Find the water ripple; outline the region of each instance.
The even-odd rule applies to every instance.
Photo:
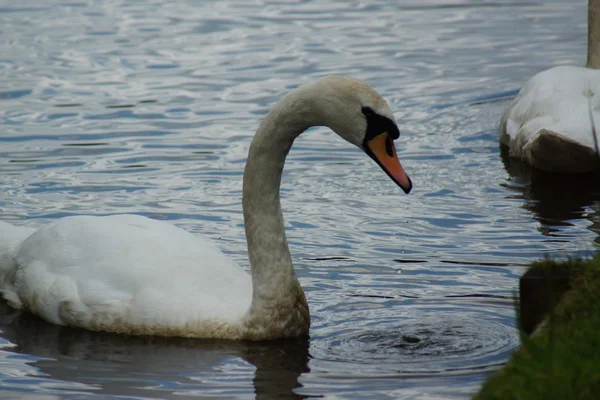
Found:
[[[591,253],[600,247],[600,191],[597,176],[561,179],[562,190],[557,190],[556,176],[542,175],[509,158],[498,148],[497,125],[505,106],[529,77],[548,66],[585,63],[587,22],[585,2],[558,0],[542,2],[449,0],[356,2],[280,1],[148,1],[64,2],[52,0],[41,6],[0,6],[0,104],[0,219],[35,228],[64,215],[134,213],[168,221],[214,240],[234,260],[248,267],[241,209],[241,180],[251,135],[270,106],[292,88],[326,74],[348,74],[367,81],[388,99],[401,131],[397,152],[416,186],[410,196],[403,196],[371,160],[324,128],[315,128],[297,140],[288,157],[281,194],[287,233],[298,275],[305,289],[314,319],[309,342],[265,346],[196,342],[177,343],[114,337],[39,325],[3,310],[0,316],[0,396],[28,393],[64,398],[84,394],[101,398],[198,396],[253,398],[256,392],[288,399],[315,396],[349,398],[469,398],[488,373],[501,365],[518,345],[512,296],[526,264],[541,257]],[[159,356],[159,364],[143,354]]]

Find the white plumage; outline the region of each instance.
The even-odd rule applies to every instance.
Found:
[[[160,334],[166,327],[181,327],[179,334],[186,336],[185,327],[186,321],[218,319],[227,322],[239,321],[248,309],[252,291],[250,275],[243,270],[209,242],[169,223],[134,215],[114,215],[104,217],[84,216],[66,217],[36,231],[23,242],[8,263],[1,266],[10,276],[3,293],[10,305],[16,308],[25,308],[53,323],[102,330]],[[119,327],[126,320],[127,327]]]
[[[587,67],[569,66],[559,66],[538,73],[526,83],[504,113],[500,125],[500,142],[507,146],[511,157],[519,158],[540,169],[559,172],[585,172],[600,170],[600,161],[595,144],[591,118],[593,118],[596,129],[600,128],[600,69],[600,52],[597,48],[600,44],[597,38],[600,33],[600,27],[595,27],[600,21],[594,17],[600,8],[600,0],[589,0],[588,60]]]

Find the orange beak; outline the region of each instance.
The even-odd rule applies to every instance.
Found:
[[[407,195],[412,189],[412,182],[404,170],[399,161],[397,155],[393,140],[390,137],[387,132],[384,132],[365,142],[364,148],[368,155],[375,160],[394,182],[401,187]]]

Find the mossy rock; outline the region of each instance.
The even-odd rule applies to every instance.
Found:
[[[475,397],[476,400],[509,400],[513,399],[532,400],[567,400],[571,399],[592,400],[600,399],[600,254],[589,260],[574,259],[563,261],[546,260],[535,263],[531,267],[549,270],[566,268],[570,270],[570,289],[550,312],[542,329],[533,336],[522,335],[522,345],[503,369],[489,379]]]

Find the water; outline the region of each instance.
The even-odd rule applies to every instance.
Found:
[[[133,338],[55,327],[2,306],[0,319],[0,393],[3,398],[69,399],[88,398],[295,398],[394,399],[468,398],[488,375],[502,365],[518,345],[512,296],[526,264],[543,256],[586,255],[600,247],[600,192],[596,178],[539,174],[500,153],[497,130],[500,115],[524,82],[536,72],[557,64],[584,64],[586,53],[586,1],[483,1],[453,0],[353,2],[339,1],[146,1],[113,1],[0,2],[0,215],[2,220],[35,228],[65,215],[133,212],[168,221],[211,239],[240,264],[247,265],[240,196],[243,167],[251,135],[270,105],[295,86],[327,74],[347,74],[367,81],[389,101],[403,134],[397,144],[400,157],[416,188],[405,196],[372,161],[325,129],[316,129],[298,139],[289,156],[283,180],[282,197],[288,235],[298,275],[306,291],[313,317],[310,339],[259,344],[155,338]]]

